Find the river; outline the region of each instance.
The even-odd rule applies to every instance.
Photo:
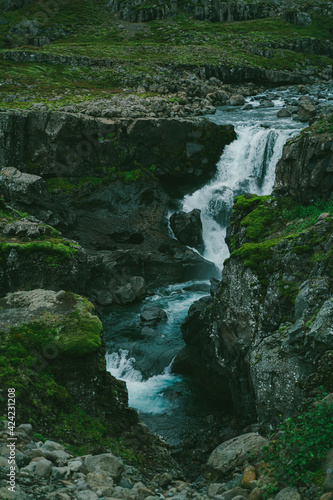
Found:
[[[180,327],[190,305],[196,300],[209,293],[209,281],[197,283],[190,282],[167,286],[158,290],[142,302],[128,306],[113,307],[112,312],[103,318],[107,355],[107,369],[117,378],[126,381],[129,395],[129,405],[138,410],[140,419],[147,424],[150,430],[161,435],[174,445],[195,432],[209,421],[210,416],[227,414],[228,410],[205,394],[197,383],[188,377],[172,374],[171,367],[174,357],[184,347]],[[254,107],[250,110],[243,110],[238,107],[220,107],[210,119],[219,124],[233,123],[238,138],[226,147],[218,163],[216,177],[206,185],[181,201],[179,207],[187,212],[198,207],[201,211],[205,248],[203,256],[222,270],[224,260],[230,255],[224,240],[232,209],[234,197],[247,192],[263,195],[270,194],[274,183],[275,167],[287,139],[297,134],[306,124],[294,121],[290,118],[277,119],[277,111],[293,98],[299,98],[295,91],[287,90],[272,91],[246,100]],[[141,334],[140,311],[151,305],[157,305],[167,312],[167,320],[154,327],[155,333]],[[264,108],[260,105],[260,100],[268,96],[274,101],[274,107]]]

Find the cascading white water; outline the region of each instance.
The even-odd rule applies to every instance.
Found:
[[[129,395],[129,405],[140,411],[140,417],[149,425],[150,429],[163,435],[171,442],[177,442],[183,433],[190,432],[197,425],[201,425],[207,414],[202,399],[207,396],[202,393],[200,402],[197,406],[193,379],[189,384],[185,377],[178,377],[170,372],[171,360],[184,346],[180,331],[180,326],[187,313],[189,307],[194,301],[207,294],[208,290],[186,291],[186,284],[168,285],[146,300],[143,305],[128,306],[125,314],[122,308],[118,313],[115,307],[110,317],[103,321],[109,353],[107,357],[107,369],[117,378],[126,381]],[[263,109],[254,101],[254,109],[247,111],[236,108],[221,108],[211,119],[219,124],[228,123],[234,124],[238,139],[226,147],[217,166],[217,174],[211,182],[191,195],[185,197],[182,203],[182,210],[188,212],[197,207],[201,210],[205,248],[204,257],[221,268],[229,253],[224,240],[232,209],[234,197],[247,192],[263,195],[270,194],[274,180],[276,164],[282,152],[283,145],[288,138],[297,134],[304,125],[288,119],[279,120],[276,115],[278,109],[284,102],[275,101],[275,108]],[[138,318],[141,308],[149,305],[157,305],[167,312],[168,320],[155,327],[155,335],[146,337],[140,334],[141,327]],[[187,424],[188,413],[201,423],[192,424],[189,430]]]
[[[119,351],[106,355],[107,368],[116,378],[126,382],[129,396],[129,406],[136,408],[138,411],[149,414],[150,413],[159,414],[164,413],[169,406],[168,400],[163,397],[163,390],[167,389],[172,384],[181,378],[171,374],[171,364],[165,368],[162,374],[153,376],[145,380],[139,370],[134,368],[135,358],[129,356],[129,351],[121,349]]]
[[[300,126],[291,120],[286,121],[282,124],[276,122],[276,110],[272,125],[262,125],[263,115],[258,119],[252,119],[248,124],[244,119],[244,114],[235,116],[237,139],[226,147],[217,166],[217,174],[211,182],[191,195],[185,196],[181,209],[188,212],[198,207],[201,211],[201,218],[203,226],[203,238],[205,246],[204,257],[215,263],[218,268],[222,268],[224,260],[230,255],[224,240],[232,209],[234,197],[247,192],[259,195],[266,195],[271,193],[274,181],[276,164],[282,152],[283,146],[287,139],[299,131]],[[258,110],[252,110],[257,114]]]

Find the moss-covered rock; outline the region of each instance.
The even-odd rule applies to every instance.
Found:
[[[281,415],[292,415],[295,407],[304,400],[305,394],[300,385],[312,373],[316,371],[321,356],[333,346],[329,332],[332,327],[332,294],[333,290],[332,255],[333,208],[331,199],[319,199],[310,206],[301,205],[290,198],[246,196],[237,197],[227,239],[232,256],[225,263],[222,282],[215,293],[215,297],[190,308],[189,315],[183,325],[183,335],[195,371],[216,396],[228,401],[232,400],[236,411],[251,418],[258,416],[263,423],[276,423]]]
[[[1,404],[5,403],[5,395],[8,387],[15,387],[17,400],[17,421],[22,421],[28,417],[34,426],[42,431],[46,429],[56,438],[78,446],[93,446],[100,442],[104,436],[114,437],[121,430],[127,429],[137,421],[136,413],[127,408],[127,393],[125,384],[113,378],[106,370],[104,354],[101,322],[93,312],[93,306],[85,298],[70,292],[37,289],[32,291],[11,293],[1,300],[0,327],[0,348]]]
[[[33,217],[14,209],[10,206],[1,201],[0,216],[0,295],[23,288],[49,288],[57,290],[63,288],[79,292],[84,292],[89,276],[89,268],[84,250],[74,241],[63,238],[57,230]]]

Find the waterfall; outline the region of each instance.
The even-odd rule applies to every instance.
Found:
[[[129,356],[129,351],[121,349],[117,352],[106,355],[107,370],[115,377],[126,382],[129,396],[129,406],[136,408],[140,412],[149,414],[162,414],[169,408],[170,404],[168,400],[163,397],[163,391],[173,384],[181,379],[170,373],[172,361],[164,370],[162,374],[155,375],[145,380],[139,370],[134,368],[135,358]]]
[[[259,121],[249,124],[242,122],[237,124],[235,128],[237,135],[237,139],[226,147],[218,163],[216,176],[211,182],[192,194],[185,197],[182,203],[182,210],[189,212],[195,208],[200,208],[203,227],[203,237],[205,246],[204,257],[213,262],[221,269],[224,261],[230,254],[224,239],[232,211],[233,201],[236,196],[248,192],[260,195],[266,195],[271,193],[274,181],[276,164],[282,153],[283,145],[287,139],[299,131],[299,127],[290,120],[289,127],[264,128]]]
[[[208,294],[209,282],[199,284],[193,282],[166,286],[155,291],[155,295],[147,297],[141,305],[127,306],[125,315],[123,306],[114,306],[111,314],[103,321],[109,353],[106,357],[108,372],[126,382],[129,395],[129,405],[140,411],[140,416],[153,432],[157,432],[173,443],[179,443],[184,435],[193,435],[205,425],[209,402],[208,395],[200,391],[194,380],[172,374],[170,368],[174,357],[184,346],[179,329],[191,303]],[[259,101],[252,101],[253,109],[244,111],[239,108],[221,107],[211,119],[218,124],[233,123],[238,138],[226,147],[218,163],[215,177],[205,186],[183,199],[181,209],[187,212],[199,207],[203,226],[203,237],[205,245],[204,257],[222,268],[224,260],[230,255],[224,240],[226,229],[229,223],[235,196],[248,192],[260,195],[270,194],[274,183],[275,167],[287,139],[298,133],[304,125],[289,119],[277,119],[276,112],[284,103],[283,99],[279,100],[272,97],[275,107],[268,109],[261,107]],[[155,332],[151,335],[142,335],[138,317],[140,309],[151,305],[159,306],[167,312],[167,320],[154,327]],[[288,97],[288,89],[285,94],[279,91],[279,97]]]

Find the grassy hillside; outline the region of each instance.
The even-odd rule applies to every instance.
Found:
[[[196,20],[181,12],[177,16],[160,21],[132,24],[120,20],[108,12],[104,6],[96,0],[65,0],[47,11],[41,9],[42,3],[35,1],[16,11],[5,11],[5,0],[0,0],[0,52],[1,92],[9,93],[16,90],[19,84],[21,91],[38,82],[39,97],[51,97],[54,91],[64,93],[84,89],[94,96],[113,91],[121,91],[124,86],[134,84],[147,75],[157,75],[156,66],[166,66],[169,73],[173,67],[186,66],[220,65],[231,68],[241,66],[293,71],[305,71],[310,68],[320,71],[333,62],[330,43],[332,19],[313,13],[311,26],[302,27],[291,24],[281,17],[231,23],[214,23]],[[89,67],[60,64],[17,62],[2,59],[3,52],[9,50],[61,56],[76,56],[112,60],[112,67]],[[12,27],[24,20],[39,21],[38,36],[48,37],[52,43],[39,47],[33,45],[33,36],[13,34]],[[310,38],[317,40],[315,54],[307,52],[311,43]]]

